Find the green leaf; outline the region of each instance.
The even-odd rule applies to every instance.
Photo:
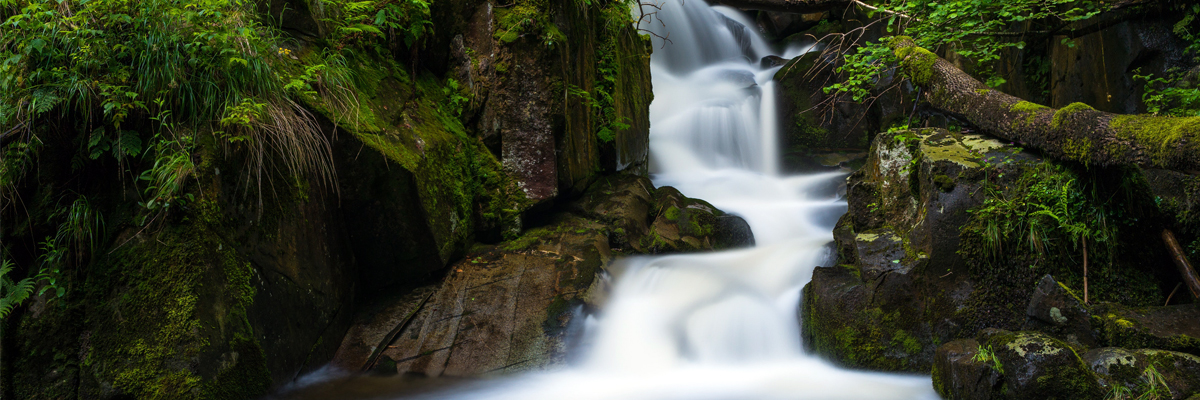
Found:
[[[125,155],[136,157],[142,152],[142,141],[135,131],[122,131],[119,141],[119,150],[125,154],[118,154],[118,158]]]
[[[29,47],[30,48],[36,50],[40,53],[46,45],[46,41],[42,39],[38,38],[31,41]]]

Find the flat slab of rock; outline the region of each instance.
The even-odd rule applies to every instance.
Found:
[[[1151,348],[1182,352],[1200,356],[1200,304],[1175,305],[1162,307],[1128,307],[1117,304],[1102,304],[1095,307],[1093,313],[1097,318],[1092,319],[1108,345],[1129,348]]]
[[[564,221],[531,231],[516,241],[489,251],[475,253],[451,267],[449,275],[408,326],[403,329],[382,353],[376,367],[394,365],[398,372],[437,376],[475,376],[538,369],[563,362],[567,348],[569,323],[592,293],[602,292],[604,268],[611,259],[607,238],[602,232],[603,225],[569,215]]]

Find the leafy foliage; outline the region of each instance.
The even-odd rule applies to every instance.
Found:
[[[1088,19],[1105,10],[1104,2],[1092,0],[890,0],[881,3],[871,14],[880,23],[886,22],[887,32],[914,37],[919,47],[937,51],[951,51],[976,66],[975,70],[990,86],[997,87],[1006,82],[993,73],[993,64],[1000,58],[1002,50],[1010,48],[1024,49],[1026,35],[1010,34],[1019,31],[1053,32],[1072,22]],[[886,37],[878,42],[869,42],[854,50],[845,52],[843,56],[845,63],[837,71],[845,74],[846,79],[825,88],[826,92],[847,93],[857,102],[863,101],[883,72],[895,65],[886,46],[890,38]]]
[[[357,42],[366,41],[373,38],[398,37],[409,47],[414,46],[433,33],[433,24],[430,19],[430,0],[366,0],[362,1],[344,0],[316,0],[315,5],[321,16],[321,21],[326,24],[331,34],[331,39],[339,48]]]
[[[1156,77],[1152,74],[1142,75],[1140,69],[1134,71],[1134,79],[1144,82],[1144,88],[1142,99],[1147,111],[1156,115],[1161,114],[1172,116],[1200,116],[1200,69],[1188,72],[1172,69],[1166,77]],[[1200,19],[1196,19],[1200,12],[1200,5],[1185,6],[1184,16],[1173,28],[1173,32],[1189,44],[1184,53],[1192,57],[1194,61],[1200,61]]]
[[[7,258],[0,261],[0,321],[3,321],[8,314],[15,308],[19,306],[32,295],[36,282],[36,277],[31,277],[16,281],[13,280],[7,275],[13,271],[13,265]]]
[[[878,77],[886,70],[896,65],[896,58],[890,49],[881,43],[868,42],[865,46],[859,47],[855,52],[846,54],[843,65],[837,67],[836,72],[845,74],[846,80],[832,84],[822,89],[826,93],[835,92],[849,94],[855,102],[862,102],[871,94]]]
[[[285,172],[298,176],[311,173],[330,182],[332,175],[327,143],[310,115],[289,98],[305,89],[312,91],[311,82],[341,84],[345,78],[325,79],[332,68],[323,64],[304,68],[298,78],[279,66],[293,63],[276,30],[259,23],[254,3],[244,0],[89,0],[0,1],[4,34],[0,36],[0,115],[0,130],[24,130],[25,143],[37,142],[36,133],[28,127],[47,119],[74,120],[78,131],[88,132],[82,140],[82,157],[75,159],[75,169],[109,154],[123,163],[161,147],[157,141],[179,141],[173,132],[182,126],[194,131],[212,131],[249,150],[252,167],[263,168],[271,152],[279,155]],[[322,96],[345,95],[324,85]],[[22,170],[5,165],[5,173]]]
[[[1111,246],[1103,246],[1115,242],[1116,226],[1108,222],[1113,211],[1092,202],[1088,189],[1062,167],[1044,163],[1033,166],[1003,191],[994,185],[986,187],[987,196],[979,208],[971,210],[975,218],[984,222],[980,228],[988,252],[994,257],[998,257],[1008,251],[1005,247],[1011,245],[1024,245],[1028,251],[1044,260],[1053,249],[1064,248],[1057,243],[1070,244],[1072,249],[1078,249],[1084,241],[1095,243],[1094,249],[1105,248],[1112,250]]]

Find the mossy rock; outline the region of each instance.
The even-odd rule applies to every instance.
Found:
[[[1110,392],[1118,391],[1117,387],[1122,387],[1135,397],[1142,396],[1150,397],[1156,394],[1161,397],[1181,399],[1200,393],[1200,357],[1189,354],[1161,350],[1145,349],[1132,350],[1123,348],[1108,347],[1095,349],[1084,354],[1083,358],[1097,375]]]
[[[724,249],[750,246],[754,244],[753,235],[748,224],[740,217],[727,214],[703,200],[686,197],[675,188],[667,186],[657,189],[654,194],[655,199],[650,232],[631,244],[635,251],[652,254]]]
[[[977,340],[982,347],[990,350],[999,361],[1002,382],[1001,392],[1014,399],[1036,398],[1041,399],[1097,399],[1104,395],[1096,374],[1082,361],[1077,348],[1039,332],[1012,332],[1000,330],[984,330]]]
[[[1103,397],[1104,391],[1097,376],[1070,345],[1040,333],[1024,331],[1018,332],[991,329],[982,331],[977,339],[955,340],[939,347],[933,369],[934,387],[944,399],[1097,399]]]
[[[979,355],[980,343],[973,339],[960,339],[941,345],[936,352],[932,369],[933,387],[944,400],[987,400],[1004,398],[1001,373],[996,361],[989,358],[983,360]]]
[[[987,137],[932,129],[879,133],[869,152],[866,166],[849,176],[847,191],[849,210],[834,229],[837,266],[817,268],[804,294],[802,331],[812,351],[842,364],[873,369],[924,370],[933,363],[934,350],[943,343],[974,335],[988,327],[1044,330],[1056,338],[1081,346],[1105,345],[1105,339],[1095,336],[1087,308],[1066,300],[1082,303],[1080,268],[1073,257],[1047,258],[1054,255],[1071,255],[1079,251],[1057,240],[1041,260],[1027,242],[1006,241],[1001,252],[989,250],[985,228],[1001,226],[1018,217],[1008,214],[998,218],[983,206],[989,198],[1012,199],[1039,179],[1077,183],[1089,178],[1072,167],[1046,162],[1035,155]],[[1091,299],[1116,299],[1136,304],[1161,303],[1162,282],[1157,271],[1140,268],[1139,260],[1162,256],[1160,243],[1117,249],[1113,266],[1092,266]],[[1080,194],[1076,204],[1148,213],[1155,207],[1145,196],[1125,198],[1120,193],[1143,193],[1147,191],[1118,189],[1138,186],[1138,180],[1117,173],[1112,180],[1090,183],[1099,193],[1091,197]],[[1037,281],[1050,273],[1065,287],[1054,281],[1039,298]],[[1135,225],[1125,237],[1132,241],[1147,241]],[[1027,235],[1028,231],[1000,235],[1000,240]],[[907,316],[902,319],[888,319],[893,314]],[[1022,204],[1045,200],[1037,197]],[[909,336],[917,346],[907,346]]]
[[[1093,311],[1092,326],[1100,332],[1101,339],[1109,346],[1139,349],[1146,348],[1168,350],[1196,355],[1200,355],[1200,304],[1190,304],[1169,306],[1129,307],[1113,303],[1097,305]]]

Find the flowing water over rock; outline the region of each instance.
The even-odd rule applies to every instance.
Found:
[[[721,209],[744,217],[753,229],[757,248],[706,254],[630,258],[621,263],[609,303],[600,315],[588,318],[576,361],[564,370],[456,385],[455,389],[405,396],[411,398],[523,399],[936,399],[929,378],[842,370],[807,354],[801,349],[797,307],[801,287],[811,278],[814,267],[828,260],[833,225],[847,207],[836,191],[846,175],[837,173],[787,177],[779,176],[773,77],[776,68],[761,69],[758,60],[773,52],[734,10],[711,8],[699,0],[667,0],[659,14],[663,20],[646,26],[672,41],[664,45],[656,38],[652,66],[655,100],[651,106],[651,145],[653,182],[658,186],[674,186],[687,196],[705,199]],[[789,49],[785,57],[797,56],[803,49]]]

